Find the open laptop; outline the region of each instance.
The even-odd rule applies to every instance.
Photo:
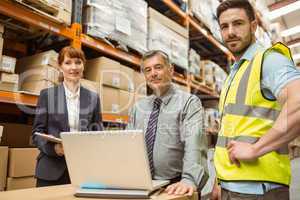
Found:
[[[123,131],[104,131],[82,132],[63,132],[61,135],[66,160],[72,184],[81,188],[76,192],[75,196],[88,197],[135,198],[147,197],[153,191],[163,186],[167,185],[170,181],[160,180],[152,181],[151,175],[143,132],[140,130],[127,130]],[[84,189],[85,187],[91,189]]]

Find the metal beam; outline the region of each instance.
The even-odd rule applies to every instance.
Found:
[[[274,3],[268,6],[269,10],[271,11],[281,8],[297,1],[298,0],[281,0],[279,1]]]

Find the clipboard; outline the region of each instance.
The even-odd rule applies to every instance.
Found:
[[[43,138],[51,142],[57,143],[61,144],[62,143],[62,139],[60,138],[55,137],[55,136],[42,133],[36,132],[34,134]]]

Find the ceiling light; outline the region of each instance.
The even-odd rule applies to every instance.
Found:
[[[271,20],[273,20],[279,17],[287,14],[297,10],[300,9],[300,1],[295,1],[297,2],[292,3],[280,8],[274,10],[268,13],[267,12],[267,17]]]
[[[284,30],[281,32],[281,36],[284,37],[285,37],[299,33],[300,33],[300,25],[299,25],[297,26],[296,26],[292,28]]]

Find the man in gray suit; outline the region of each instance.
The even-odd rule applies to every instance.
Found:
[[[185,194],[192,195],[194,191],[201,191],[207,180],[207,163],[206,159],[207,147],[207,140],[203,130],[203,111],[200,99],[196,96],[179,90],[172,83],[173,67],[170,63],[168,55],[161,51],[150,51],[143,56],[141,67],[146,79],[146,83],[153,91],[153,95],[145,98],[137,102],[131,110],[127,129],[140,129],[144,130],[150,167],[151,172],[153,179],[158,179],[171,180],[172,184],[167,187],[166,191],[170,194]]]

